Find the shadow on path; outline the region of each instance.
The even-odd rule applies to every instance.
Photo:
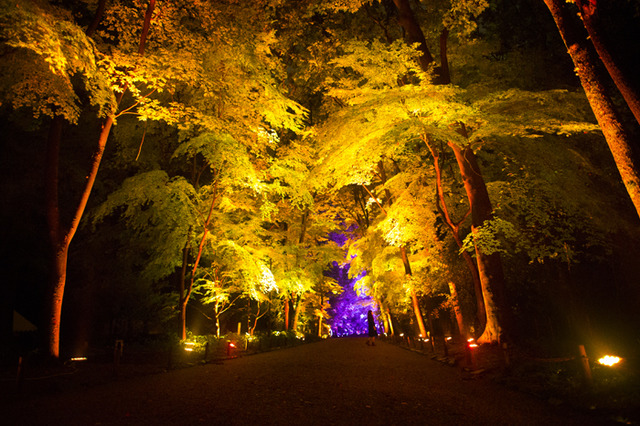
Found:
[[[125,381],[116,382],[78,392],[14,401],[9,410],[4,409],[1,423],[20,425],[183,425],[191,424],[222,425],[571,425],[605,424],[583,414],[567,411],[484,380],[464,380],[460,371],[431,360],[421,355],[384,343],[371,347],[365,344],[366,338],[341,338],[230,360],[220,364],[211,364]]]

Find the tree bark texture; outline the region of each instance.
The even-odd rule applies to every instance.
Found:
[[[426,337],[426,330],[422,314],[414,288],[412,286],[411,291],[412,304],[414,312],[419,328],[421,336]],[[405,275],[408,277],[412,277],[412,272],[407,252],[406,246],[401,246],[400,251],[401,257],[405,271]],[[386,215],[387,213],[378,200],[378,198],[374,196],[364,184],[362,186],[378,205],[383,213]],[[381,163],[378,164],[383,185],[386,183],[386,174],[384,173],[384,169]],[[390,202],[392,200],[389,193],[386,199]]]
[[[45,178],[46,204],[46,214],[51,254],[51,270],[50,283],[46,307],[47,339],[46,349],[49,356],[59,358],[60,329],[62,305],[65,289],[69,246],[77,230],[87,204],[96,177],[113,121],[113,117],[109,117],[104,124],[98,142],[98,146],[92,157],[91,166],[84,189],[69,226],[64,228],[61,222],[59,212],[58,187],[59,151],[62,137],[63,117],[57,116],[52,120],[47,145],[47,162]]]
[[[419,329],[421,337],[425,338],[427,335],[426,329],[416,293],[412,285],[411,289],[411,293],[412,304],[414,312]],[[412,274],[407,254],[406,248],[404,246],[400,248],[401,256],[405,270],[405,275],[410,277]]]
[[[589,50],[589,45],[582,29],[577,26],[564,0],[544,0],[555,21],[561,36],[576,67],[576,71],[598,123],[604,135],[625,186],[638,215],[640,216],[640,164],[633,150],[630,135],[623,125],[610,98],[606,92],[603,82],[596,68],[594,59]]]
[[[460,335],[466,340],[467,334],[462,313],[460,306],[458,292],[455,283],[450,281],[448,284],[452,300],[453,308]]]
[[[86,183],[70,223],[67,228],[62,226],[59,215],[58,183],[59,152],[62,136],[63,117],[58,116],[54,117],[50,129],[47,146],[47,152],[45,181],[47,220],[51,254],[51,270],[50,283],[46,305],[47,338],[46,351],[53,358],[59,358],[60,333],[62,305],[65,289],[69,246],[77,230],[85,209],[93,187],[115,117],[115,111],[104,121],[99,137],[97,147],[92,157]],[[155,0],[150,0],[142,27],[148,29],[141,35],[139,54],[142,55],[151,18],[155,5]],[[86,32],[93,31],[91,26]],[[99,9],[97,14],[102,13]]]
[[[411,8],[408,0],[393,0],[394,3],[398,11],[398,21],[405,33],[405,38],[408,44],[420,43],[418,50],[423,54],[418,58],[422,70],[427,70],[433,61],[433,58],[427,46],[423,31],[420,27]]]
[[[505,300],[505,289],[503,269],[499,253],[494,253],[490,255],[484,254],[476,244],[475,250],[486,314],[486,325],[483,333],[478,339],[478,343],[499,343],[508,324],[508,307]],[[477,228],[483,225],[485,221],[492,218],[492,208],[488,193],[473,150],[468,146],[463,148],[450,141],[449,146],[453,151],[459,167],[469,202],[471,206],[472,232],[476,232]]]
[[[433,144],[429,136],[425,134],[423,140],[429,149],[432,155],[436,175],[437,207],[439,211],[452,233],[452,235],[459,249],[463,248],[463,242],[460,236],[460,227],[471,212],[471,206],[465,216],[459,221],[455,223],[451,216],[445,199],[442,181],[442,172],[439,161],[440,153],[433,148]],[[476,318],[478,329],[482,329],[485,325],[486,318],[486,314],[482,292],[482,288],[477,265],[469,254],[465,249],[462,253],[463,258],[472,276],[473,286],[476,299]]]
[[[607,46],[607,44],[600,34],[600,30],[601,26],[598,17],[598,8],[596,0],[574,0],[580,11],[580,16],[591,41],[597,53],[634,116],[639,125],[640,123],[640,97],[637,91],[632,88],[627,75],[620,69]]]
[[[183,307],[183,303],[185,291],[186,275],[187,267],[188,263],[189,251],[191,227],[187,236],[187,240],[183,249],[183,255],[181,272],[179,286],[179,300],[180,320],[182,336],[183,341],[186,337],[186,311]]]
[[[300,295],[296,295],[294,301],[295,299],[294,314],[293,319],[293,323],[291,328],[294,332],[297,331],[299,318],[299,315],[302,304],[302,296]]]
[[[287,331],[289,330],[290,316],[290,309],[289,305],[290,301],[288,297],[287,299],[284,300],[284,330]]]
[[[213,194],[207,217],[203,225],[203,234],[200,241],[197,254],[190,275],[189,285],[185,288],[181,288],[179,305],[181,322],[181,332],[182,340],[186,340],[186,308],[192,292],[198,266],[203,252],[211,221],[214,208],[219,195],[218,192],[218,181],[216,178],[214,187]]]
[[[480,343],[498,343],[503,330],[505,318],[499,316],[497,303],[502,305],[504,314],[506,314],[505,305],[501,303],[504,299],[504,277],[500,255],[496,253],[486,257],[476,246],[477,264],[484,302],[486,322],[484,331],[481,337]],[[472,230],[476,227],[481,225],[484,219],[479,223],[474,222],[474,214],[477,218],[487,215],[487,219],[491,217],[492,210],[485,183],[480,173],[474,153],[470,148],[465,148],[465,153],[473,163],[473,169],[463,156],[456,155],[461,174],[472,211]],[[393,0],[399,11],[399,21],[407,33],[411,30],[410,37],[418,37],[418,32],[424,37],[422,30],[418,24],[407,0]],[[446,57],[446,43],[442,43],[448,34],[444,33],[440,43]],[[462,155],[462,149],[449,142],[449,144],[454,151],[458,150]],[[428,70],[428,65],[421,61],[421,66],[424,72]],[[434,60],[429,54],[429,60]],[[437,85],[440,81],[434,81]],[[466,133],[463,125],[462,130]],[[425,50],[428,51],[425,43]]]

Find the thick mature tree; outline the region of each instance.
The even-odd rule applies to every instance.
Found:
[[[505,302],[505,290],[504,275],[499,253],[484,255],[481,248],[476,247],[476,257],[484,304],[484,310],[486,319],[484,332],[477,341],[484,343],[494,343],[499,341],[503,332],[502,327],[509,326],[506,313],[510,309]],[[485,183],[473,150],[469,145],[459,147],[456,142],[449,141],[448,145],[455,154],[468,197],[472,220],[472,232],[486,221],[491,219],[493,211]],[[414,42],[418,40],[422,30],[413,16],[414,15],[406,0],[394,0],[399,10],[400,22],[411,36],[410,41]],[[423,72],[429,72],[432,60],[431,56],[425,54],[426,47],[421,49],[420,66]],[[434,79],[435,83],[450,83],[449,69],[447,65],[445,76],[437,75]],[[446,61],[446,44],[443,44],[443,57]],[[443,35],[443,41],[446,40],[446,31]],[[464,123],[460,124],[464,130]]]
[[[436,206],[440,214],[451,231],[452,235],[471,274],[474,286],[474,291],[476,299],[476,323],[480,325],[484,324],[486,316],[482,287],[478,271],[477,264],[473,259],[468,251],[463,249],[463,239],[461,235],[462,227],[471,213],[471,209],[469,209],[461,216],[459,220],[455,220],[450,211],[444,189],[443,175],[440,160],[441,153],[434,146],[434,142],[428,134],[423,134],[422,139],[432,155],[434,167],[436,191],[437,195]],[[457,292],[454,283],[450,283],[451,295],[454,300],[454,304],[458,303],[457,296]]]
[[[638,124],[640,124],[640,97],[636,89],[632,87],[629,75],[619,66],[602,34],[603,30],[599,17],[599,9],[597,0],[575,0],[582,21],[592,43],[598,55],[633,114]]]
[[[607,93],[605,85],[597,68],[591,46],[583,29],[577,23],[570,9],[571,5],[561,0],[544,0],[555,21],[561,36],[575,65],[576,71],[594,113],[607,142],[623,182],[639,216],[640,216],[640,161],[633,148],[630,134],[623,124],[611,98]],[[590,22],[587,16],[586,22]]]
[[[46,352],[56,359],[59,355],[61,312],[66,280],[69,246],[79,226],[94,184],[107,141],[117,113],[117,104],[126,90],[126,85],[120,88],[117,102],[112,102],[116,95],[113,89],[104,86],[107,74],[99,63],[102,58],[95,50],[93,44],[64,12],[50,7],[40,9],[37,5],[25,4],[18,8],[13,5],[1,5],[9,26],[5,28],[7,45],[35,53],[43,63],[48,63],[53,79],[57,81],[58,98],[52,98],[52,105],[34,98],[26,103],[16,98],[13,102],[15,106],[24,106],[32,102],[37,115],[43,111],[53,119],[47,140],[45,182],[47,220],[51,254],[50,286],[46,298]],[[60,216],[59,195],[59,154],[63,136],[63,126],[65,121],[75,122],[79,109],[76,103],[80,93],[76,93],[71,82],[76,73],[84,74],[86,83],[85,89],[92,98],[93,103],[105,108],[106,119],[102,125],[96,148],[92,156],[84,187],[69,223],[64,223]],[[142,56],[155,4],[152,0],[145,9],[137,52],[137,56]],[[43,79],[52,78],[42,74],[33,76],[26,82],[43,85]],[[103,79],[102,83],[95,84],[99,77]],[[86,32],[93,33],[92,27]]]

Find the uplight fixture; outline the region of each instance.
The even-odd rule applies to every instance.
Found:
[[[597,360],[599,364],[611,367],[619,363],[622,359],[621,357],[611,355],[607,355]]]

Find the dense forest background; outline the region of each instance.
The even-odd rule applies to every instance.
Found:
[[[3,339],[28,348],[67,354],[117,338],[138,339],[151,335],[222,334],[239,329],[248,333],[290,330],[319,336],[372,308],[386,333],[462,332],[492,343],[505,339],[530,350],[559,354],[578,341],[598,350],[638,351],[640,231],[638,213],[597,115],[550,11],[550,0],[368,1],[142,1],[112,0],[38,1],[0,1],[0,160],[2,296],[0,310]],[[640,92],[640,8],[635,1],[589,2],[597,11],[599,33],[635,94]],[[639,149],[640,126],[594,50],[594,63],[633,149]],[[13,332],[14,310],[38,326],[34,335]],[[564,4],[574,25],[584,31],[575,3]]]

